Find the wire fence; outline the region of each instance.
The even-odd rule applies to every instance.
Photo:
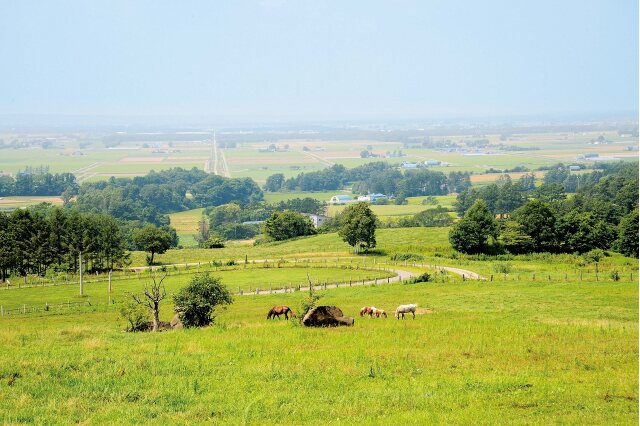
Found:
[[[429,281],[436,283],[451,283],[477,280],[477,274],[463,270],[453,273],[446,269],[451,267],[436,265],[424,262],[406,261],[380,262],[374,258],[335,257],[312,260],[307,258],[295,259],[258,260],[221,264],[217,261],[180,264],[114,271],[110,274],[100,274],[91,279],[91,275],[84,275],[83,284],[109,283],[109,291],[102,304],[98,299],[92,304],[88,298],[81,301],[72,301],[13,307],[0,306],[0,316],[51,312],[76,308],[115,304],[116,300],[111,293],[111,285],[120,281],[144,280],[159,272],[171,276],[178,276],[209,272],[222,272],[249,269],[294,268],[314,269],[331,268],[342,269],[346,273],[350,270],[367,270],[373,273],[354,280],[351,276],[338,280],[327,280],[313,282],[313,289],[318,290],[368,285],[390,284],[394,282],[406,283],[410,280],[390,276],[403,267],[413,268],[430,273]],[[605,269],[579,269],[571,271],[553,271],[492,273],[480,277],[482,281],[496,283],[543,282],[568,282],[599,283],[612,282],[628,279],[631,283],[637,275],[632,271],[619,272],[615,266]],[[296,292],[309,290],[309,282],[268,284],[245,288],[238,286],[234,294],[238,296]],[[25,285],[17,285],[5,284],[4,290],[65,285],[74,286],[79,285],[78,276],[69,275],[67,279],[61,281],[39,277]]]

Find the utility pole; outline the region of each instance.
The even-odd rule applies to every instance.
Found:
[[[82,256],[82,252],[80,252],[79,255],[79,276],[80,292],[81,297],[83,294],[83,273]]]

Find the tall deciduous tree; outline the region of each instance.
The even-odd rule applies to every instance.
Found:
[[[171,234],[165,230],[154,225],[148,225],[133,232],[133,240],[138,249],[149,252],[148,261],[149,264],[153,264],[155,253],[161,254],[167,251],[172,245],[173,239]]]
[[[376,240],[375,236],[376,226],[376,216],[366,203],[361,202],[349,206],[342,212],[340,222],[340,228],[338,232],[339,236],[346,242],[353,247],[359,249],[367,250],[376,246]]]
[[[547,203],[537,200],[532,200],[514,212],[513,217],[519,223],[526,234],[531,237],[533,244],[533,251],[540,252],[546,251],[551,252],[557,251],[556,220],[556,216]]]

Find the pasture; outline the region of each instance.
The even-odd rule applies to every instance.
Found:
[[[339,305],[347,315],[356,316],[361,306],[372,305],[391,311],[400,303],[417,303],[422,309],[415,320],[356,318],[355,327],[333,329],[305,329],[284,320],[265,320],[268,310],[277,303],[296,307],[303,293],[236,297],[235,303],[218,315],[216,325],[204,329],[180,330],[158,333],[123,333],[124,323],[116,314],[116,305],[101,305],[74,312],[0,318],[0,418],[3,423],[191,423],[195,420],[220,424],[303,424],[319,422],[341,424],[377,423],[518,424],[560,423],[629,424],[638,421],[638,284],[625,282],[597,284],[520,282],[507,284],[457,281],[444,284],[432,283],[345,288],[324,291],[321,303]],[[163,307],[162,318],[167,320],[171,314],[170,301]],[[225,276],[225,281],[233,288],[235,279]]]
[[[0,420],[4,423],[190,423],[198,421],[220,424],[313,423],[360,424],[364,422],[423,424],[427,423],[524,424],[558,423],[627,424],[638,420],[638,309],[637,260],[613,255],[600,262],[600,280],[596,283],[592,265],[585,265],[574,255],[530,255],[498,260],[453,255],[447,241],[447,228],[379,229],[377,251],[367,256],[356,256],[332,233],[285,242],[248,246],[234,245],[218,250],[190,249],[170,251],[158,257],[164,264],[248,258],[250,263],[212,271],[233,291],[276,288],[306,281],[308,272],[314,283],[362,279],[392,275],[378,269],[392,267],[418,272],[434,270],[428,265],[447,265],[480,272],[487,281],[463,280],[459,275],[438,275],[438,281],[418,284],[393,283],[322,290],[320,304],[334,304],[356,319],[354,328],[306,329],[284,320],[265,320],[271,306],[285,304],[297,311],[305,292],[235,296],[235,303],[219,313],[214,327],[153,333],[124,333],[125,322],[116,312],[127,291],[140,291],[149,279],[148,271],[124,280],[116,272],[111,296],[106,281],[85,284],[86,298],[77,297],[77,284],[0,289],[0,304],[7,308],[91,299],[91,306],[52,309],[41,313],[0,315]],[[392,313],[396,305],[418,303],[416,320],[370,319],[357,316],[361,306],[375,306]],[[200,269],[192,265],[187,269],[168,266],[167,293],[174,293]],[[170,296],[162,304],[161,319],[167,321],[173,316]],[[417,261],[392,261],[394,253],[424,257]],[[143,265],[144,253],[132,253],[132,265]],[[620,272],[619,282],[608,276],[613,269]],[[276,260],[265,264],[253,260],[270,258]]]

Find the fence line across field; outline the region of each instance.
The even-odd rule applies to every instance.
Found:
[[[235,270],[249,267],[278,268],[289,267],[292,262],[294,267],[301,264],[305,266],[342,268],[347,265],[357,269],[361,263],[365,268],[367,265],[408,266],[434,269],[434,265],[423,262],[400,261],[380,262],[375,258],[367,264],[367,258],[362,258],[362,262],[356,257],[340,257],[326,258],[313,261],[307,258],[255,260],[249,261],[245,255],[244,261],[237,261],[232,265],[226,265],[216,261],[175,264],[160,266],[114,270],[111,275],[107,274],[97,275],[98,279],[83,279],[83,284],[91,284],[103,282],[130,280],[135,278],[142,279],[147,274],[160,271],[165,272],[169,275],[193,274],[203,272],[221,272]],[[47,279],[36,276],[28,282],[28,276],[18,280],[17,286],[7,281],[2,288],[6,290],[10,289],[40,287],[62,285],[79,285],[78,274],[71,274],[65,273],[64,280],[59,280],[54,277]],[[561,277],[567,282],[571,277],[576,281],[588,281],[592,273],[596,281],[607,280],[609,274],[618,273],[620,279],[626,278],[619,273],[616,268],[612,266],[609,270],[585,269],[573,270],[572,273],[566,272],[560,272]],[[489,275],[489,280],[493,281],[502,275],[502,281],[507,281],[510,277],[517,276],[519,280],[529,278],[533,281],[540,281],[546,277],[549,282],[558,272],[551,273],[509,273],[505,274],[497,273]],[[461,266],[474,266],[467,264],[470,262],[461,262]],[[629,272],[629,279],[633,282],[633,272]],[[622,275],[626,268],[622,267]],[[333,259],[333,266],[329,263]],[[462,278],[468,280],[468,276]]]
[[[335,264],[327,262],[312,262],[307,260],[300,262],[294,261],[293,268],[302,266],[318,268],[318,264],[328,268],[345,269],[345,266],[349,266],[348,270],[363,270],[393,272],[393,266],[405,266],[417,267],[435,272],[429,281],[437,283],[465,282],[470,279],[463,273],[458,276],[454,276],[442,266],[420,263],[395,262],[391,265],[382,263],[347,265],[338,262],[338,257]],[[42,305],[17,307],[8,309],[0,304],[0,316],[44,312],[60,308],[65,308],[104,305],[104,303],[92,303],[88,299],[81,301],[75,301],[59,302],[54,304],[46,303]],[[389,284],[393,281],[404,285],[410,280],[387,277],[367,277],[355,280],[350,275],[349,280],[330,282],[326,279],[313,285],[314,290],[321,290],[330,288],[351,287],[355,285],[361,286],[367,284],[374,286],[381,284]],[[559,276],[546,273],[528,274],[517,273],[491,274],[483,281],[513,283],[529,278],[533,281],[550,282],[568,282],[569,274],[565,272]],[[257,287],[244,290],[239,286],[234,295],[240,296],[249,295],[261,295],[279,293],[290,293],[310,290],[308,283],[302,283],[295,285],[291,283],[276,287],[271,283],[267,283],[264,288]],[[189,273],[241,270],[240,265],[228,265],[206,270],[198,269]],[[273,261],[252,263],[256,269],[263,268],[267,269],[276,268],[283,268]],[[596,284],[600,282],[596,279],[587,281],[587,276],[580,271],[580,282],[591,283]],[[116,300],[111,297],[111,287],[109,287],[107,305],[115,304]],[[633,272],[629,272],[629,280],[633,281]],[[148,269],[149,276],[155,271]],[[92,282],[105,282],[105,279]],[[178,271],[176,275],[182,275]]]

